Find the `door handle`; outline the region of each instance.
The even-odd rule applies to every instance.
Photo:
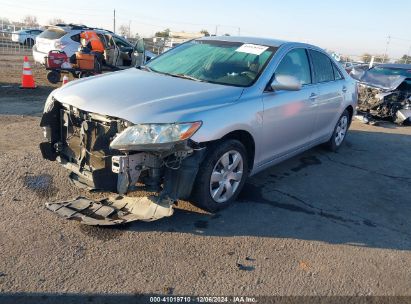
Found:
[[[343,94],[344,93],[347,93],[348,90],[347,87],[344,86],[342,89]]]

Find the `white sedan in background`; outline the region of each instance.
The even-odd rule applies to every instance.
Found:
[[[38,35],[42,33],[44,31],[37,29],[25,29],[23,30],[17,31],[12,33],[12,41],[14,42],[18,42],[19,44],[26,45],[32,47],[35,43],[35,39]]]

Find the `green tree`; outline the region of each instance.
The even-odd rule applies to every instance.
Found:
[[[370,63],[371,61],[372,55],[368,53],[366,53],[361,56],[361,60],[365,63]]]
[[[168,38],[170,35],[171,30],[168,28],[163,31],[157,32],[155,33],[155,37],[161,37]]]
[[[397,62],[396,60],[396,63],[401,64],[410,64],[411,62],[411,56],[407,55],[403,55]]]
[[[210,35],[210,33],[205,29],[204,29],[199,32],[205,35],[203,36],[209,37]]]

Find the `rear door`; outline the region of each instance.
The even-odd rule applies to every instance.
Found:
[[[303,88],[299,91],[285,91],[265,92],[263,97],[264,107],[264,125],[263,129],[264,143],[262,159],[266,162],[293,152],[308,145],[311,140],[315,122],[316,114],[315,99],[318,94],[317,86],[313,84],[310,65],[306,48],[297,48],[288,52],[284,57],[275,72],[273,77],[282,75],[289,76],[293,76],[300,80]]]
[[[345,86],[345,80],[342,75],[342,74],[331,59],[325,54],[319,51],[313,50],[309,50],[313,71],[314,81],[318,86],[319,94],[315,101],[317,109],[317,117],[315,121],[315,125],[313,135],[313,139],[316,140],[323,139],[331,134],[334,129],[336,122],[341,114],[340,109],[343,103],[347,89]]]

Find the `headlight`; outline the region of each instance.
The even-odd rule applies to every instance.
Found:
[[[194,122],[190,123],[159,124],[140,124],[129,127],[116,137],[112,142],[110,146],[112,149],[119,150],[143,150],[147,148],[156,148],[160,149],[162,148],[167,149],[176,143],[183,141],[192,137],[202,125],[202,122]]]

